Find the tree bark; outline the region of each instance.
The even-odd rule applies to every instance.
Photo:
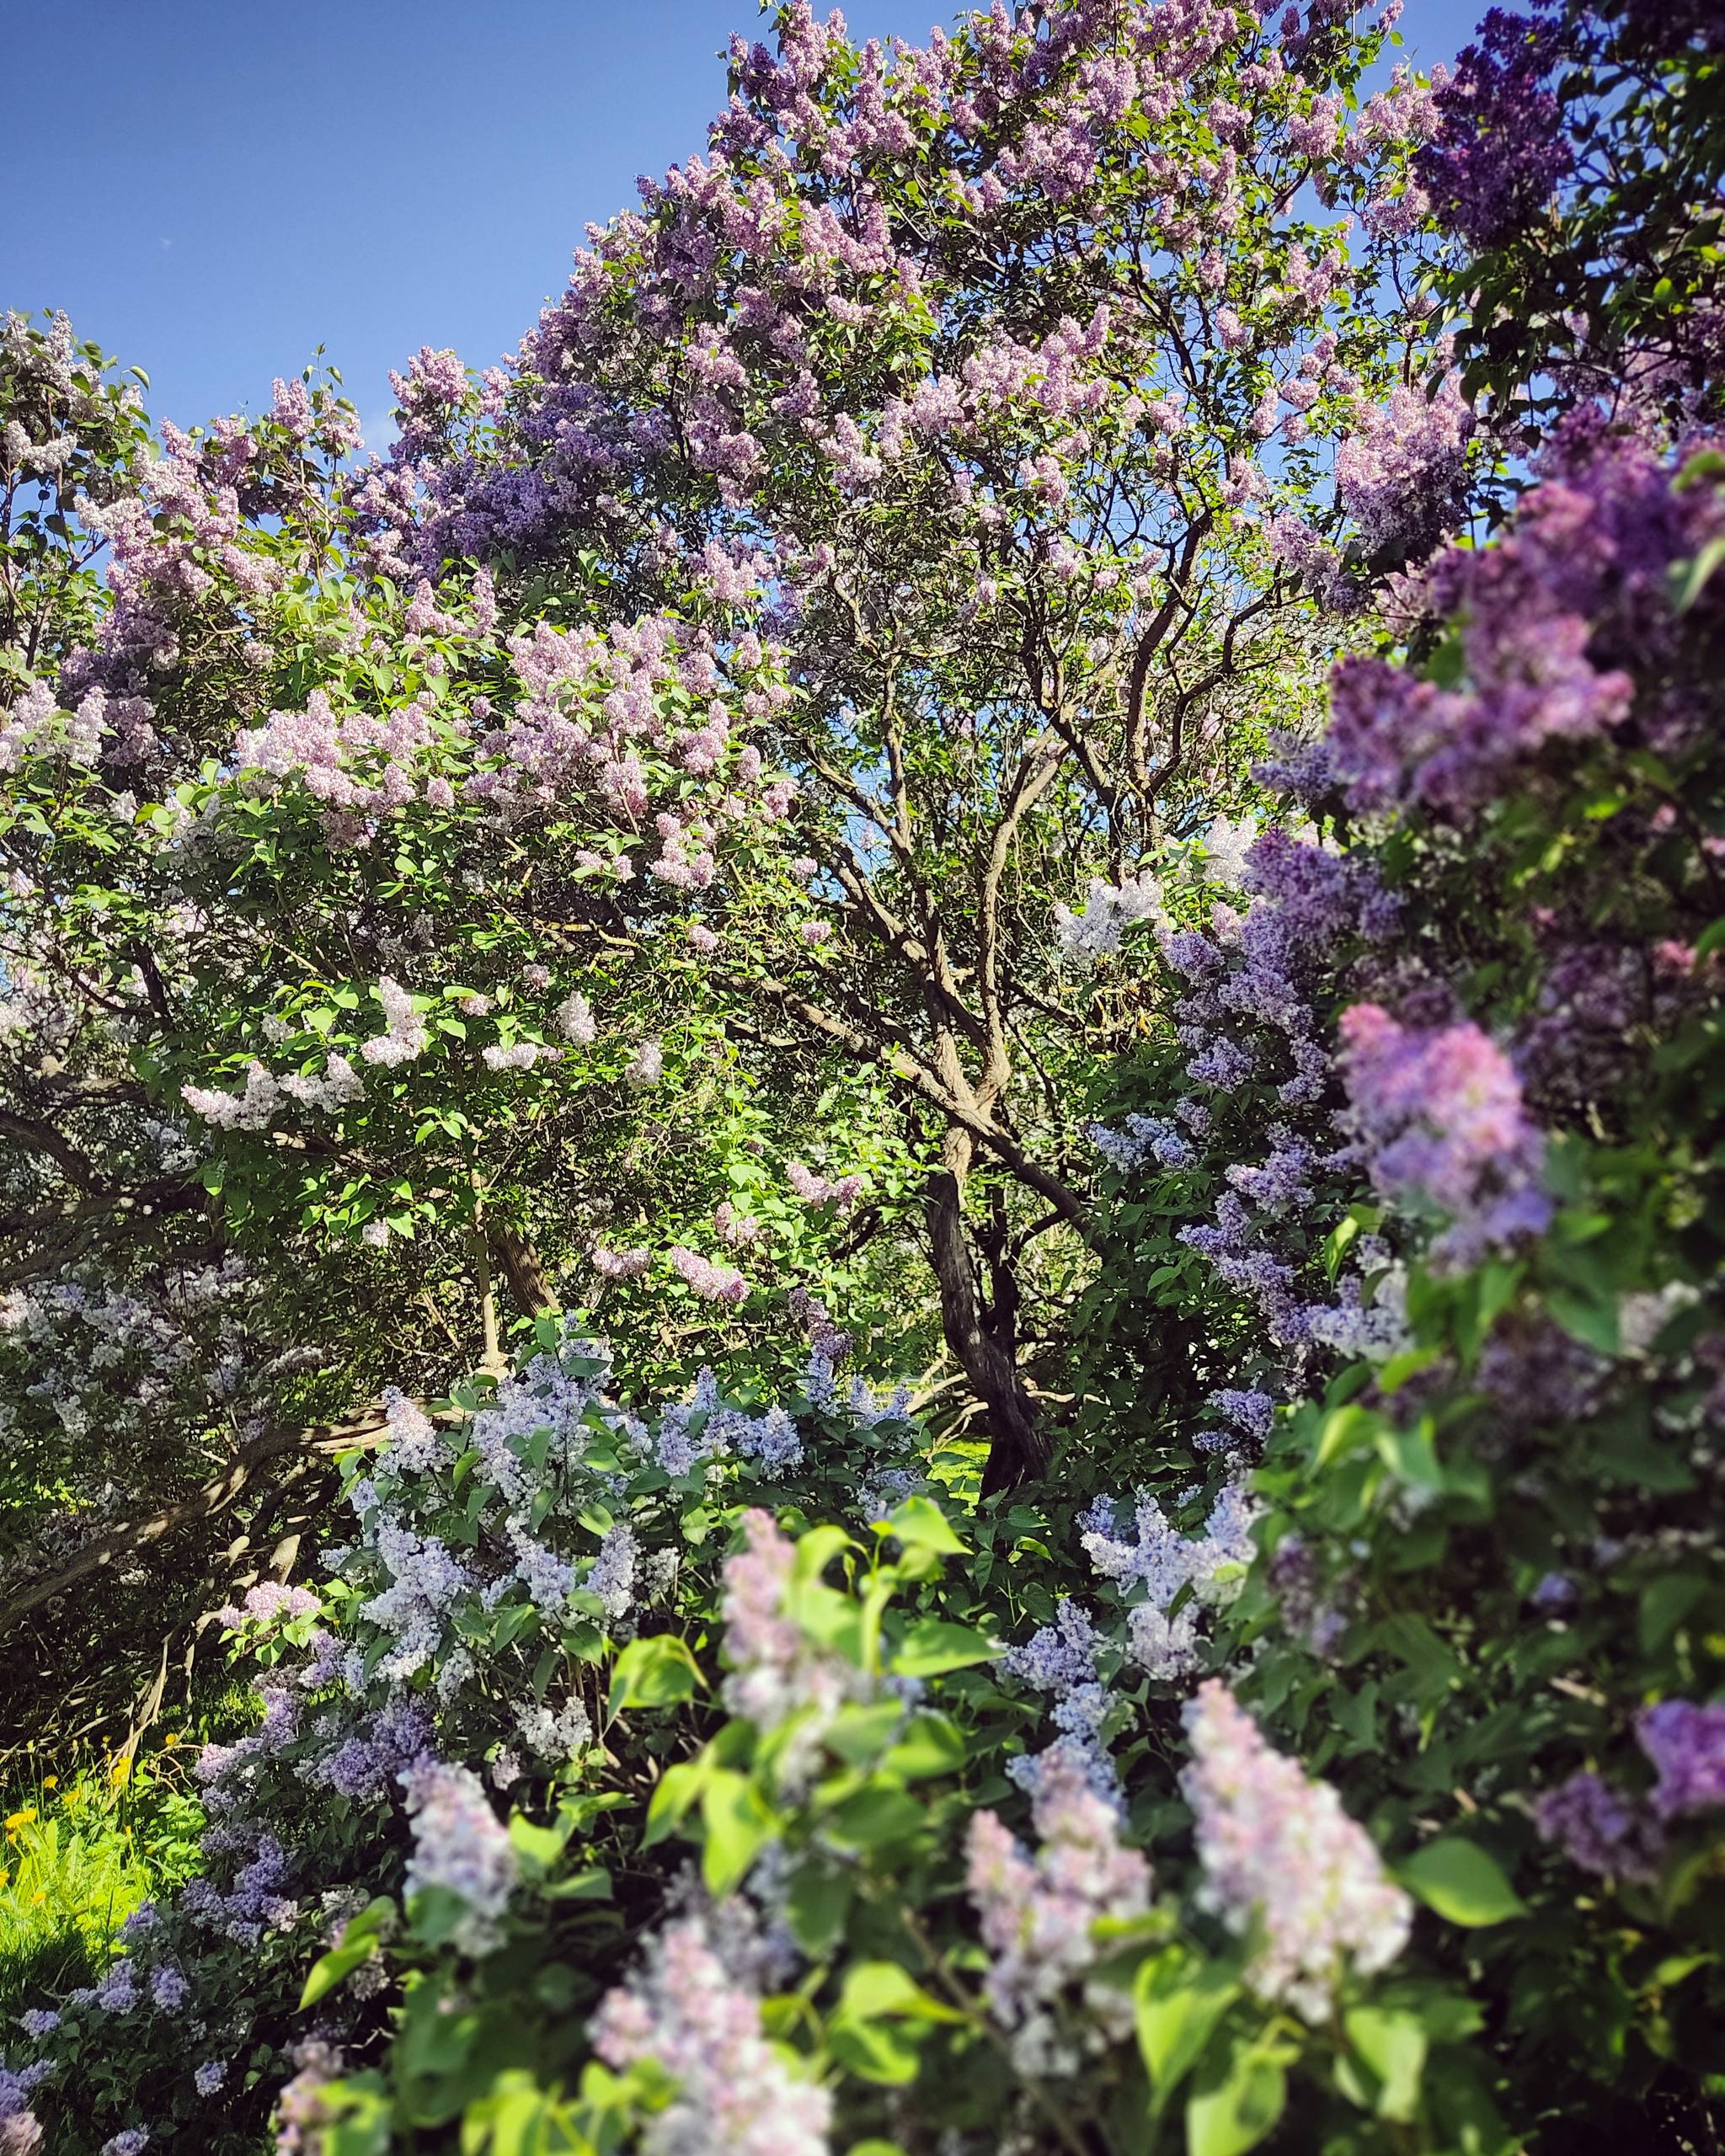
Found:
[[[158,1544],[186,1528],[227,1511],[244,1496],[273,1461],[296,1455],[328,1454],[377,1443],[387,1427],[382,1406],[367,1408],[344,1420],[307,1428],[268,1432],[241,1449],[224,1472],[191,1496],[145,1518],[126,1522],[93,1539],[55,1570],[37,1577],[0,1604],[0,1636],[31,1610],[116,1559]],[[426,1410],[434,1422],[452,1425],[462,1420],[459,1410]]]
[[[531,1320],[554,1313],[559,1306],[547,1279],[537,1250],[516,1229],[508,1225],[493,1225],[489,1231],[493,1261],[503,1273],[519,1313]]]
[[[950,1130],[943,1150],[943,1166],[930,1181],[927,1214],[945,1340],[985,1414],[990,1448],[981,1485],[984,1496],[1039,1476],[1048,1469],[1048,1450],[1033,1402],[1021,1381],[1016,1363],[1016,1294],[996,1291],[991,1297],[984,1295],[964,1229],[964,1190],[973,1151],[969,1134],[957,1127]]]

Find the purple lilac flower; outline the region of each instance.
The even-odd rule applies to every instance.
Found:
[[[194,2073],[194,2085],[197,2094],[204,2098],[212,2095],[222,2086],[229,2070],[230,2063],[227,2060],[211,2060],[200,2063]]]
[[[1055,1624],[1039,1629],[1023,1646],[1009,1648],[1002,1659],[1003,1669],[1023,1682],[1055,1696],[1053,1720],[1062,1736],[1050,1752],[1009,1762],[1007,1774],[1023,1788],[1039,1788],[1054,1757],[1076,1763],[1091,1786],[1111,1801],[1119,1802],[1119,1778],[1101,1733],[1110,1701],[1098,1678],[1095,1655],[1103,1641],[1092,1620],[1079,1604],[1064,1598],[1057,1607]]]
[[[1354,807],[1368,809],[1414,798],[1456,820],[1474,815],[1551,743],[1591,740],[1621,727],[1635,712],[1635,676],[1659,673],[1674,653],[1679,627],[1668,585],[1670,566],[1704,547],[1725,518],[1714,489],[1676,488],[1674,472],[1647,442],[1609,429],[1597,410],[1584,407],[1562,423],[1541,459],[1541,482],[1524,496],[1506,532],[1489,547],[1455,547],[1434,559],[1424,576],[1430,610],[1455,623],[1466,687],[1446,688],[1375,658],[1346,659],[1332,673],[1332,721],[1324,753]],[[1700,706],[1650,710],[1641,720],[1646,741],[1663,754],[1694,737]]]
[[[1343,1069],[1353,1124],[1368,1146],[1372,1182],[1391,1198],[1421,1198],[1449,1215],[1451,1225],[1433,1246],[1434,1261],[1462,1267],[1477,1262],[1489,1250],[1543,1231],[1551,1218],[1551,1203],[1542,1187],[1544,1138],[1525,1115],[1519,1082],[1504,1054],[1471,1022],[1433,1030],[1403,1029],[1379,1006],[1361,1003],[1342,1014]]]
[[[869,1690],[868,1678],[842,1657],[809,1639],[786,1612],[786,1598],[792,1581],[795,1546],[779,1529],[771,1514],[758,1507],[743,1514],[745,1546],[727,1558],[724,1566],[724,1653],[730,1669],[723,1689],[726,1707],[767,1733],[798,1715],[806,1718],[800,1738],[780,1759],[781,1779],[793,1784],[812,1768],[820,1730],[842,1705]]]
[[[1663,1852],[1660,1826],[1648,1807],[1592,1773],[1580,1771],[1534,1800],[1535,1822],[1543,1840],[1560,1844],[1572,1862],[1596,1876],[1650,1883],[1657,1876]]]
[[[139,1997],[135,1968],[130,1961],[122,1959],[115,1962],[100,1980],[95,1989],[95,2002],[105,2013],[121,2013],[129,2011],[138,2004]]]
[[[1473,429],[1473,416],[1452,376],[1430,395],[1421,387],[1397,387],[1386,404],[1369,413],[1363,427],[1338,446],[1335,469],[1338,499],[1358,524],[1368,553],[1402,563],[1423,558],[1453,526],[1461,503],[1466,445]]]
[[[447,1890],[467,1903],[469,1913],[454,1934],[457,1943],[470,1954],[483,1955],[499,1944],[498,1924],[516,1881],[516,1860],[507,1828],[497,1819],[478,1778],[465,1767],[446,1764],[427,1754],[402,1774],[414,1834],[414,1850],[407,1868],[403,1890],[409,1896],[429,1886]]]
[[[1260,1390],[1225,1388],[1210,1396],[1207,1405],[1247,1438],[1261,1446],[1267,1440],[1274,1424],[1275,1404],[1274,1396]]]
[[[1130,1592],[1143,1590],[1127,1614],[1130,1650],[1133,1657],[1161,1682],[1175,1682],[1189,1676],[1198,1667],[1199,1625],[1204,1604],[1230,1599],[1255,1552],[1251,1532],[1257,1510],[1242,1487],[1231,1483],[1220,1491],[1201,1536],[1188,1537],[1178,1532],[1153,1497],[1140,1492],[1134,1516],[1134,1539],[1129,1541],[1116,1530],[1110,1509],[1107,1528],[1086,1527],[1081,1540],[1096,1572]],[[1194,1591],[1177,1612],[1168,1614],[1178,1595],[1188,1586]]]
[[[1189,1166],[1196,1155],[1188,1140],[1168,1120],[1131,1113],[1124,1118],[1124,1129],[1119,1132],[1097,1120],[1084,1125],[1084,1134],[1118,1173],[1129,1174],[1152,1158],[1164,1168],[1177,1169]]]
[[[1637,1742],[1659,1775],[1650,1800],[1661,1819],[1669,1819],[1725,1805],[1725,1704],[1701,1705],[1674,1699],[1646,1709],[1637,1717]]]
[[[150,2137],[150,2128],[143,2126],[133,2126],[111,2137],[103,2145],[100,2156],[140,2156]]]
[[[1416,153],[1413,172],[1429,195],[1440,221],[1477,248],[1500,247],[1540,215],[1555,188],[1572,170],[1573,154],[1566,134],[1563,109],[1548,80],[1566,51],[1561,28],[1542,5],[1526,16],[1493,8],[1481,24],[1479,41],[1462,49],[1452,77],[1436,91],[1438,125],[1434,139]]]
[[[280,2090],[276,2102],[276,2156],[316,2156],[324,2143],[319,2129],[334,2122],[334,2113],[323,2092],[329,2083],[341,2075],[345,2063],[342,2052],[323,2038],[312,2038],[296,2047],[292,2055],[296,2073]]]
[[[1327,1659],[1338,1646],[1348,1620],[1335,1601],[1322,1599],[1317,1559],[1311,1545],[1295,1531],[1283,1536],[1270,1556],[1266,1572],[1267,1583],[1278,1599],[1282,1619],[1290,1633],[1321,1659]]]

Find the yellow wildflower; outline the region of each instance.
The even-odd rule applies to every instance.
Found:
[[[38,1818],[38,1811],[35,1806],[29,1806],[12,1813],[4,1819],[5,1830],[9,1833]]]

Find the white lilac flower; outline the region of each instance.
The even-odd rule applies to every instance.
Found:
[[[518,1703],[514,1710],[515,1721],[524,1743],[537,1758],[565,1760],[591,1742],[592,1722],[581,1700],[572,1695],[556,1714],[539,1702]]]
[[[1172,925],[1163,903],[1161,884],[1153,874],[1146,871],[1114,888],[1098,878],[1090,880],[1084,911],[1077,915],[1061,905],[1055,909],[1056,942],[1062,956],[1074,963],[1089,964],[1100,956],[1119,952],[1126,930],[1145,921],[1161,930]]]
[[[1210,1679],[1184,1710],[1194,1757],[1181,1785],[1195,1815],[1199,1850],[1205,1876],[1201,1901],[1237,1935],[1258,1940],[1246,1981],[1265,2003],[1284,2001],[1314,2025],[1330,2018],[1337,1988],[1348,1965],[1365,1976],[1381,1972],[1400,1956],[1409,1937],[1413,1905],[1388,1876],[1370,1835],[1346,1813],[1333,1787],[1307,1778],[1296,1761],[1274,1751],[1224,1685]]]
[[[387,974],[380,979],[377,992],[385,1020],[386,1032],[360,1044],[361,1059],[376,1065],[392,1066],[418,1058],[429,1044],[429,1033],[414,1009],[411,994]]]
[[[675,1921],[649,1942],[645,1965],[630,1982],[607,1993],[592,2022],[593,2047],[601,2060],[621,2073],[638,2061],[652,2060],[669,2075],[676,2090],[668,2105],[648,2120],[640,2143],[642,2156],[826,2156],[834,2100],[827,2089],[796,2076],[765,2036],[756,1993],[728,1970],[714,1945],[708,1919],[694,1915]]]
[[[605,1534],[584,1586],[602,1601],[608,1620],[615,1626],[627,1616],[634,1602],[635,1569],[640,1552],[633,1529],[625,1523],[616,1524]]]

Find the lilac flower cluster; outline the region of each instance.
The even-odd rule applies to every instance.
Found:
[[[448,1764],[427,1753],[401,1774],[415,1844],[403,1884],[407,1897],[431,1887],[455,1894],[467,1908],[453,1935],[462,1950],[477,1956],[492,1951],[501,1940],[499,1925],[517,1880],[517,1863],[507,1828],[498,1820],[478,1776],[464,1767]]]
[[[1279,1603],[1282,1620],[1290,1634],[1321,1660],[1328,1659],[1338,1647],[1348,1625],[1344,1592],[1332,1588],[1327,1597],[1324,1595],[1316,1553],[1311,1542],[1296,1532],[1284,1534],[1271,1555],[1264,1579]]]
[[[1035,1790],[1032,1817],[1040,1843],[1033,1858],[1028,1857],[992,1810],[973,1814],[967,1836],[967,1884],[991,1959],[985,1988],[991,2012],[1012,2035],[1012,2057],[1021,2071],[1038,2076],[1076,2073],[1083,2063],[1080,2045],[1062,2036],[1055,2011],[1064,1993],[1083,1978],[1098,1957],[1093,1928],[1102,1920],[1125,1921],[1145,1913],[1150,1903],[1151,1868],[1140,1851],[1121,1845],[1118,1808],[1091,1787],[1081,1763],[1060,1756],[1057,1748]],[[1092,1983],[1083,1991],[1092,2043],[1129,2032],[1130,2008],[1120,1993]]]
[[[726,1706],[766,1734],[796,1718],[800,1723],[795,1742],[779,1759],[780,1780],[793,1788],[813,1769],[823,1730],[844,1703],[867,1696],[872,1688],[865,1674],[835,1651],[809,1637],[797,1623],[790,1608],[796,1549],[767,1512],[756,1507],[743,1514],[744,1547],[724,1561],[722,1611],[726,1628],[724,1650],[730,1673],[724,1684]]]
[[[1592,1773],[1580,1772],[1534,1800],[1534,1821],[1543,1840],[1560,1845],[1573,1864],[1599,1876],[1647,1884],[1657,1878],[1664,1852],[1658,1823],[1645,1805]]]
[[[1229,1450],[1238,1445],[1242,1439],[1260,1449],[1268,1438],[1274,1422],[1275,1403],[1273,1396],[1260,1390],[1225,1388],[1210,1396],[1207,1404],[1231,1427],[1228,1433],[1200,1433],[1197,1441],[1203,1449]]]
[[[682,1245],[674,1245],[667,1253],[670,1262],[695,1294],[702,1298],[735,1306],[746,1300],[750,1291],[746,1278],[736,1268],[702,1257]]]
[[[722,1401],[713,1371],[702,1369],[689,1404],[666,1409],[660,1419],[654,1449],[658,1463],[674,1476],[687,1474],[697,1461],[729,1457],[754,1461],[772,1472],[783,1472],[801,1463],[804,1445],[793,1418],[777,1404],[754,1417]],[[697,1438],[691,1427],[698,1417],[702,1424]]]
[[[1647,1797],[1636,1796],[1589,1771],[1579,1771],[1533,1800],[1534,1818],[1543,1839],[1560,1844],[1573,1863],[1600,1876],[1648,1884],[1657,1878],[1667,1852],[1666,1832],[1673,1820],[1725,1806],[1725,1705],[1699,1705],[1684,1700],[1669,1700],[1642,1710],[1636,1719],[1636,1741],[1658,1777]]]
[[[318,1614],[322,1606],[318,1595],[309,1590],[269,1580],[249,1589],[241,1606],[226,1605],[218,1614],[220,1621],[229,1629],[238,1630],[245,1622],[269,1625]]]
[[[1124,1129],[1118,1130],[1096,1121],[1085,1125],[1084,1134],[1118,1174],[1131,1174],[1152,1158],[1165,1169],[1176,1170],[1190,1165],[1197,1156],[1190,1140],[1170,1119],[1131,1113],[1124,1118]]]
[[[1435,136],[1415,157],[1415,171],[1440,220],[1478,249],[1502,246],[1536,218],[1573,165],[1573,155],[1551,77],[1564,57],[1565,40],[1557,10],[1546,0],[1536,0],[1533,13],[1523,15],[1494,7],[1482,22],[1480,40],[1462,50],[1451,77],[1437,90]]]
[[[6,2156],[36,2156],[45,2147],[44,2130],[29,2101],[33,2090],[49,2073],[47,2063],[40,2061],[13,2071],[0,2061],[0,2151]]]
[[[1679,628],[1669,581],[1671,565],[1695,555],[1725,523],[1725,506],[1713,488],[1683,488],[1649,446],[1583,410],[1564,423],[1543,456],[1541,482],[1524,495],[1508,528],[1489,548],[1455,547],[1434,562],[1424,579],[1430,611],[1453,622],[1468,686],[1452,689],[1375,659],[1344,659],[1332,676],[1332,723],[1322,753],[1355,807],[1372,808],[1412,799],[1455,819],[1472,817],[1550,744],[1589,741],[1632,720],[1634,673],[1657,676],[1669,659]],[[1641,718],[1649,745],[1666,754],[1693,738],[1698,714],[1680,701]]]
[[[1170,925],[1160,881],[1148,870],[1116,887],[1096,878],[1091,881],[1083,912],[1076,914],[1061,905],[1055,909],[1056,942],[1062,955],[1075,964],[1091,964],[1100,957],[1119,953],[1129,931],[1144,923],[1162,929]]]
[[[1370,1976],[1388,1967],[1403,1951],[1411,1931],[1412,1903],[1387,1876],[1370,1836],[1347,1815],[1331,1785],[1306,1779],[1297,1761],[1274,1752],[1226,1687],[1212,1678],[1183,1710],[1193,1756],[1181,1785],[1194,1811],[1204,1881],[1200,1899],[1237,1935],[1258,1940],[1246,1979],[1260,1999],[1286,2003],[1314,2025],[1329,2020],[1344,1967]]]
[[[1114,1803],[1119,1801],[1119,1778],[1102,1732],[1110,1703],[1097,1668],[1097,1653],[1103,1643],[1092,1620],[1077,1603],[1065,1598],[1058,1604],[1055,1624],[1039,1628],[1026,1643],[1008,1648],[1000,1664],[1005,1673],[1034,1689],[1054,1694],[1053,1721],[1061,1733],[1053,1747],[1041,1753],[1021,1755],[1008,1764],[1009,1776],[1033,1794],[1053,1772],[1065,1773],[1076,1767],[1092,1789]]]
[[[1401,387],[1337,448],[1335,471],[1338,500],[1357,525],[1368,554],[1400,563],[1422,559],[1456,523],[1473,416],[1454,378],[1446,376],[1431,394],[1418,387]]]
[[[1637,1741],[1655,1769],[1658,1779],[1651,1795],[1652,1806],[1661,1819],[1667,1820],[1725,1806],[1725,1705],[1698,1705],[1683,1700],[1670,1700],[1642,1710],[1636,1725]]]
[[[1178,1683],[1198,1668],[1199,1624],[1204,1608],[1232,1598],[1256,1553],[1252,1532],[1258,1509],[1241,1484],[1229,1483],[1218,1492],[1202,1534],[1190,1538],[1177,1530],[1153,1497],[1140,1493],[1133,1514],[1133,1540],[1119,1534],[1113,1500],[1099,1498],[1086,1516],[1081,1542],[1096,1572],[1135,1598],[1129,1607],[1128,1633],[1131,1656],[1158,1681]],[[1190,1591],[1177,1611],[1171,1607],[1187,1588]]]
[[[864,1178],[855,1171],[833,1180],[809,1169],[804,1162],[793,1160],[787,1163],[786,1177],[799,1198],[812,1209],[830,1205],[841,1216],[854,1207],[864,1189]]]
[[[645,2156],[678,2156],[697,2148],[715,2156],[826,2156],[834,2103],[828,2090],[790,2072],[782,2052],[766,2041],[758,1995],[729,1972],[714,1945],[710,1921],[692,1914],[672,1922],[649,1939],[644,1966],[631,1981],[606,1993],[590,2023],[590,2036],[596,2055],[617,2072],[649,2059],[669,2076],[676,2090],[668,2105],[648,2120],[640,2145]]]
[[[1341,1070],[1348,1093],[1350,1123],[1365,1145],[1372,1181],[1389,1198],[1423,1201],[1448,1216],[1450,1225],[1431,1246],[1433,1262],[1462,1267],[1476,1263],[1488,1251],[1544,1231],[1553,1209],[1543,1184],[1544,1140],[1525,1114],[1519,1082],[1506,1056],[1471,1022],[1429,1030],[1404,1028],[1378,1006],[1362,1003],[1343,1014]]]

